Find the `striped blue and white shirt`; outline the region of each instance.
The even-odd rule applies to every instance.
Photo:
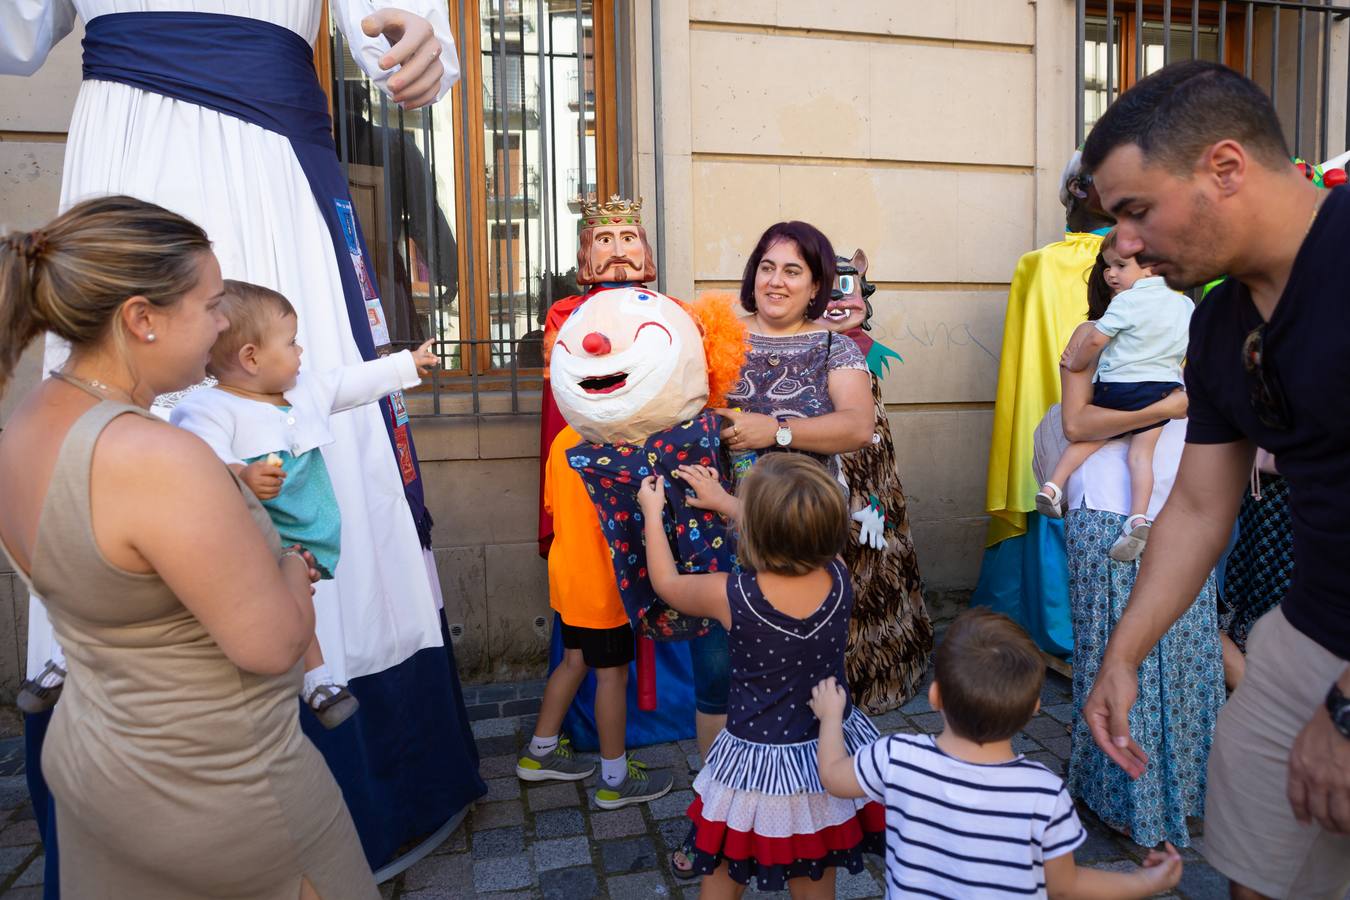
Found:
[[[1019,756],[1005,763],[988,765],[968,763],[945,754],[928,735],[899,734],[883,737],[862,749],[853,760],[857,779],[868,796],[886,807],[887,897],[982,898],[1046,898],[1043,861],[1071,852],[1087,838],[1062,780],[1043,765]]]

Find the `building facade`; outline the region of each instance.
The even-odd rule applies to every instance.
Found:
[[[464,77],[430,113],[402,113],[373,92],[330,28],[317,41],[316,65],[332,102],[338,141],[376,266],[387,319],[397,342],[437,337],[446,371],[412,403],[447,615],[463,675],[473,679],[539,669],[550,629],[544,564],[537,551],[539,339],[543,313],[552,299],[575,291],[576,218],[584,195],[640,194],[664,292],[687,299],[704,290],[736,290],[747,255],[764,226],[797,218],[817,224],[845,257],[860,246],[871,260],[875,337],[905,357],[883,383],[921,567],[938,612],[960,603],[975,584],[985,543],[985,476],[1008,282],[1019,255],[1062,234],[1059,173],[1083,133],[1115,93],[1166,60],[1196,55],[1244,68],[1273,92],[1301,155],[1322,160],[1346,147],[1347,31],[1332,5],[1286,3],[1277,15],[1269,1],[1088,3],[1072,0],[448,0]],[[65,133],[80,77],[78,33],[66,39],[32,79],[0,78],[0,224],[32,228],[57,211]],[[0,572],[0,695],[13,694],[23,670],[26,600],[17,576]],[[0,409],[0,423],[40,370],[33,351]]]

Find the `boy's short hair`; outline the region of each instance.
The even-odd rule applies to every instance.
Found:
[[[739,492],[742,506],[739,528],[738,556],[754,570],[786,575],[802,575],[826,565],[840,553],[846,541],[849,524],[848,512],[841,487],[816,460],[799,454],[772,452],[760,457],[744,481]]]
[[[1044,663],[1036,646],[1024,630],[1007,616],[984,607],[967,610],[950,625],[935,654],[935,674],[946,724],[959,736],[982,744],[1009,739],[1024,727],[1034,714],[1044,679]]]
[[[243,281],[225,280],[220,310],[229,322],[228,328],[219,335],[211,351],[207,372],[216,378],[236,364],[239,350],[247,344],[260,344],[273,315],[296,316],[295,309],[285,296],[271,289]]]

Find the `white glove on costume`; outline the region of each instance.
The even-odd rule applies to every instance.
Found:
[[[877,503],[870,503],[858,511],[852,514],[851,518],[860,523],[859,544],[878,550],[883,550],[886,546],[884,512]]]

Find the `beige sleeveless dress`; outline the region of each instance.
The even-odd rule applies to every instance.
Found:
[[[325,900],[379,897],[341,793],[320,753],[300,731],[296,696],[302,677],[300,662],[285,676],[262,676],[240,670],[158,576],[129,573],[111,565],[97,548],[91,525],[89,479],[94,444],[107,424],[121,414],[155,417],[139,408],[104,400],[77,419],[63,442],[41,512],[28,582],[44,602],[69,663],[69,676],[46,735],[41,767],[55,799],[62,895],[72,898],[138,898],[142,900],[214,898],[297,900],[303,875]],[[279,539],[263,508],[241,484],[252,517],[279,555]]]

